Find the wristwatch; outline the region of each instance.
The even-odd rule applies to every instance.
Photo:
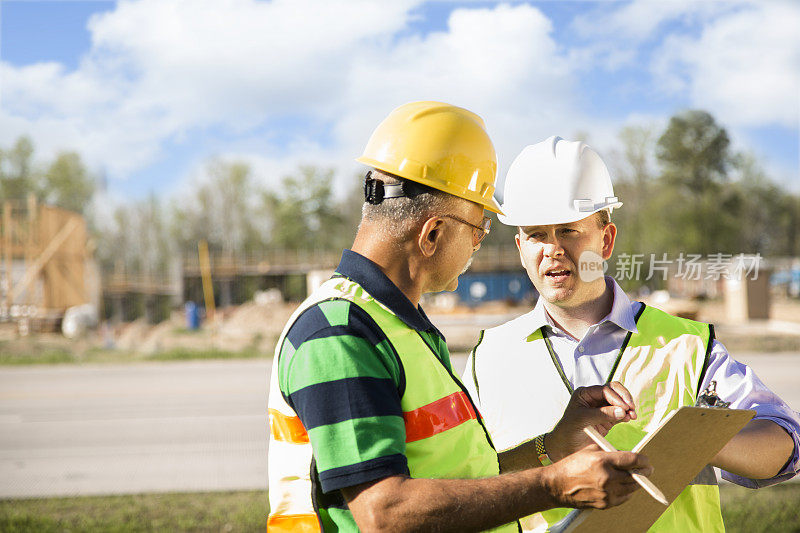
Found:
[[[545,446],[545,439],[547,434],[543,434],[538,436],[534,439],[535,449],[539,460],[544,467],[552,463],[547,453]]]

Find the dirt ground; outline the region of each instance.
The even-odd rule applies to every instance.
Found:
[[[7,350],[19,351],[28,349],[45,350],[67,350],[81,353],[96,350],[145,355],[173,350],[198,351],[207,351],[211,350],[229,352],[257,351],[271,354],[282,329],[297,305],[293,303],[274,303],[263,305],[250,302],[243,305],[219,310],[215,321],[206,320],[198,330],[187,329],[183,311],[174,311],[169,320],[155,325],[148,324],[144,319],[112,325],[103,323],[95,330],[88,332],[78,339],[67,339],[59,333],[36,333],[22,338],[13,324],[0,324],[0,352]]]
[[[113,325],[106,324],[76,340],[70,340],[57,333],[39,334],[21,337],[16,327],[11,323],[0,324],[0,350],[63,350],[83,352],[90,350],[105,350],[136,354],[149,354],[177,349],[186,350],[218,350],[228,352],[254,351],[270,356],[283,327],[298,304],[278,302],[263,303],[249,302],[243,305],[219,310],[216,321],[205,321],[199,330],[188,330],[183,312],[175,310],[169,320],[156,325],[147,324],[144,320]],[[728,322],[723,301],[694,302],[673,300],[661,307],[670,312],[683,314],[715,324],[718,338],[733,352],[765,352],[800,351],[800,300],[773,299],[770,320],[752,321],[741,325]],[[431,301],[426,310],[434,324],[444,333],[452,352],[468,350],[476,343],[480,330],[497,325],[530,310],[530,306],[514,306],[501,302],[492,302],[476,307],[448,304],[441,307]]]

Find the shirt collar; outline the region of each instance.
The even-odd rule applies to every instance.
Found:
[[[385,306],[406,324],[412,328],[419,331],[434,330],[441,335],[428,318],[420,306],[415,308],[408,298],[399,289],[384,273],[377,264],[365,257],[349,249],[344,249],[336,272],[356,282],[370,295]]]
[[[613,289],[613,299],[612,308],[609,314],[599,321],[599,325],[605,322],[611,322],[621,328],[634,333],[638,332],[636,325],[636,321],[630,300],[616,281],[611,276],[606,276],[605,281],[607,288]],[[544,326],[549,326],[552,328],[559,328],[546,311],[544,304],[544,299],[540,297],[537,302],[534,308],[527,316],[525,329],[527,332],[526,337],[531,333]]]
[[[609,321],[624,329],[633,333],[638,333],[635,317],[632,304],[629,298],[616,281],[611,276],[606,276],[605,279],[607,287],[613,288],[614,294],[611,312],[599,323]]]

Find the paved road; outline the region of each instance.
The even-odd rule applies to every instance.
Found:
[[[161,491],[192,491],[266,488],[266,394],[269,363],[262,361],[226,361],[146,364],[5,368],[0,369],[0,497],[127,493]]]
[[[226,361],[103,365],[0,368],[0,498],[38,496],[131,493],[141,492],[261,489],[266,486],[267,463],[266,422],[265,414],[269,361]],[[751,364],[761,378],[796,409],[800,408],[800,353],[772,355],[743,354],[740,359]],[[465,361],[463,355],[454,359],[455,366],[462,369]]]

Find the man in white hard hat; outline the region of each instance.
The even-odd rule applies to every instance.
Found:
[[[480,117],[464,109],[439,102],[414,102],[395,109],[375,130],[359,160],[373,169],[367,174],[362,219],[352,250],[345,250],[335,275],[312,294],[291,317],[276,347],[270,386],[269,419],[270,532],[353,531],[473,531],[477,530],[518,531],[517,518],[564,504],[603,508],[626,501],[637,487],[628,470],[643,468],[649,474],[646,458],[631,452],[604,453],[597,448],[583,450],[548,468],[529,468],[500,476],[499,459],[481,417],[452,368],[445,341],[418,304],[422,293],[456,289],[458,277],[490,229],[483,210],[501,211],[493,197],[496,168],[495,151]],[[580,389],[574,396],[575,410],[609,426],[633,416],[628,392],[617,384]]]
[[[563,414],[573,388],[619,381],[631,392],[639,418],[613,427],[606,437],[619,449],[630,449],[671,411],[683,405],[693,405],[701,392],[716,384],[716,394],[733,408],[755,409],[758,415],[712,460],[726,479],[751,488],[765,486],[794,477],[798,469],[799,416],[767,388],[748,367],[732,359],[715,336],[711,325],[675,317],[638,302],[632,302],[612,277],[603,277],[603,262],[612,255],[617,229],[610,219],[611,211],[623,205],[614,194],[609,172],[599,155],[585,144],[553,137],[524,149],[508,169],[500,222],[519,228],[515,238],[522,264],[541,297],[532,311],[498,327],[486,330],[470,355],[464,375],[465,384],[478,405],[498,450],[515,457],[517,465],[560,460],[564,450],[576,449],[590,441],[574,431],[565,438],[561,426],[575,423],[576,411]],[[724,531],[715,474],[710,465],[685,489],[656,522],[650,531],[691,532]],[[527,530],[542,531],[565,516],[569,509],[555,509],[531,516],[522,522]]]

